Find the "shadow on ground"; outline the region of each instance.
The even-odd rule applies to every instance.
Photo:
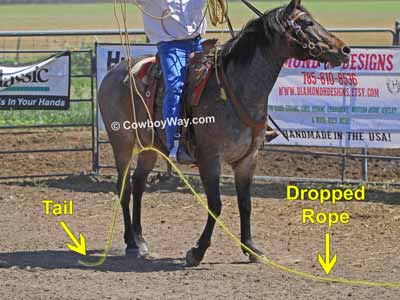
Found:
[[[107,176],[79,175],[75,175],[64,178],[40,180],[13,181],[2,183],[7,185],[20,186],[43,187],[55,188],[77,192],[102,193],[116,192],[116,181],[115,177]],[[148,179],[146,189],[146,193],[165,193],[178,192],[186,194],[192,194],[190,190],[178,177],[161,174],[151,174]],[[256,197],[286,198],[286,185],[279,183],[262,183],[254,182],[252,188],[252,195]],[[232,180],[223,180],[220,185],[222,195],[231,196],[236,195],[235,187]],[[204,193],[203,187],[199,178],[194,176],[190,176],[189,181],[195,190]]]
[[[185,261],[180,258],[144,258],[131,255],[112,255],[108,256],[104,264],[98,267],[89,268],[81,265],[78,262],[82,257],[69,251],[59,251],[43,250],[41,251],[24,251],[18,252],[0,253],[0,268],[10,268],[31,271],[39,271],[42,269],[48,270],[55,269],[73,269],[92,270],[118,272],[136,272],[140,273],[164,271],[168,272],[175,271],[180,271],[185,269]],[[84,258],[84,261],[93,262],[97,260],[101,250],[88,251],[88,257]]]
[[[61,179],[32,180],[20,181],[13,181],[2,183],[8,185],[55,188],[77,192],[102,193],[116,192],[115,176],[104,176],[84,175],[80,175],[76,175]],[[153,174],[149,176],[147,183],[146,193],[164,193],[179,192],[185,194],[192,194],[189,188],[183,183],[179,177],[164,175],[166,174]],[[286,200],[286,188],[289,182],[270,182],[254,182],[252,186],[252,196],[262,198],[272,198],[282,200]],[[376,202],[394,205],[400,204],[400,189],[391,189],[384,186],[367,186],[366,191],[366,202]],[[221,194],[227,196],[235,196],[236,192],[234,183],[232,179],[225,179],[220,182]],[[339,186],[331,184],[312,184],[303,183],[298,185],[305,189],[315,188],[319,189],[350,188],[354,189],[358,186]],[[201,193],[205,193],[199,177],[189,176],[189,181],[195,190]]]

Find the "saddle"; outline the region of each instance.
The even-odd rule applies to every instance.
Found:
[[[209,39],[202,42],[203,52],[190,53],[183,97],[181,104],[181,118],[191,118],[190,109],[198,105],[203,92],[209,79],[215,70],[215,55],[218,39]],[[157,56],[147,56],[135,60],[131,70],[135,79],[136,85],[144,99],[153,119],[154,115],[155,106],[161,106],[163,103],[155,103],[156,99],[160,101],[162,97],[157,97],[164,94],[164,83],[162,79],[162,72],[160,63]],[[257,146],[257,138],[262,130],[266,128],[266,137],[267,142],[275,138],[280,134],[267,125],[267,120],[266,115],[262,121],[257,121],[252,118],[231,89],[224,71],[220,67],[219,74],[221,81],[221,93],[220,98],[225,100],[229,97],[237,111],[242,122],[248,127],[252,129],[252,142],[247,152],[238,162],[252,152]],[[193,127],[189,126],[188,128],[184,127],[179,128],[181,135],[180,143],[184,145],[192,158],[196,159],[196,147]],[[129,84],[129,73],[124,80],[124,84]]]
[[[215,50],[218,39],[207,39],[202,44],[203,52],[195,52],[190,54],[182,101],[181,102],[181,118],[190,118],[190,108],[198,105],[202,94],[207,83],[214,70],[215,64]],[[162,79],[162,71],[158,56],[146,56],[136,59],[133,63],[131,71],[137,87],[144,99],[152,118],[154,117],[155,106],[161,104],[155,102],[163,97],[157,97],[164,93],[164,83]],[[193,128],[181,127],[181,142],[185,144],[187,149],[195,159],[195,146],[193,136]],[[129,85],[129,73],[124,80],[124,84]]]
[[[189,106],[197,106],[206,84],[214,69],[214,58],[215,48],[218,41],[217,39],[209,39],[202,42],[203,51],[191,53],[189,59],[187,74],[185,81],[185,85],[183,99]],[[161,67],[158,56],[145,56],[136,60],[131,68],[131,70],[141,91],[142,92],[150,111],[154,113],[154,102],[157,95],[156,92],[160,84],[163,84]],[[124,80],[124,84],[129,84],[129,75],[127,75]]]

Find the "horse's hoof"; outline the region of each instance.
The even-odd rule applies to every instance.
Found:
[[[135,258],[140,257],[140,253],[138,248],[129,248],[127,247],[125,251],[125,254],[126,256],[135,257]]]
[[[141,257],[145,257],[149,256],[149,250],[146,241],[142,238],[144,237],[139,236],[135,236],[134,239],[138,249],[139,249],[139,253]]]
[[[149,256],[149,252],[147,248],[147,246],[145,249],[137,248],[126,248],[125,255],[128,256],[136,258],[147,258],[145,257]]]
[[[201,261],[197,258],[196,257],[194,253],[195,248],[191,248],[186,254],[186,265],[190,267],[194,267],[199,265]]]
[[[263,254],[258,254],[258,256],[257,256],[250,254],[249,253],[248,259],[249,257],[249,262],[252,263],[258,263],[262,262],[262,261],[265,257],[265,255]]]
[[[147,243],[143,243],[139,245],[139,252],[140,256],[146,258],[144,257],[148,257],[150,253],[148,248],[146,244]]]

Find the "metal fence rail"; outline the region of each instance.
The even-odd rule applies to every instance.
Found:
[[[12,149],[0,150],[0,155],[21,154],[46,153],[87,152],[92,153],[92,168],[94,171],[96,167],[95,158],[96,157],[95,136],[96,125],[95,114],[96,106],[94,96],[94,74],[91,66],[88,66],[89,73],[85,74],[71,74],[71,78],[87,78],[90,82],[90,98],[86,99],[82,98],[79,99],[75,98],[70,99],[70,105],[74,105],[76,103],[90,103],[90,123],[74,123],[52,124],[19,125],[6,125],[0,126],[0,133],[9,130],[34,129],[74,128],[83,128],[87,127],[91,128],[91,134],[90,147],[62,148],[49,148],[24,150]],[[0,179],[13,179],[32,178],[51,177],[70,176],[72,173],[47,173],[45,174],[15,175],[9,176],[8,175],[0,176]],[[35,54],[46,54],[61,53],[69,50],[61,49],[63,50],[8,50],[0,51],[0,53]],[[83,49],[81,50],[69,51],[73,54],[81,53],[87,55],[91,65],[92,63],[93,57],[93,51],[90,49]]]
[[[29,37],[52,36],[119,36],[120,32],[117,30],[110,29],[112,30],[48,30],[42,31],[38,30],[26,31],[0,31],[0,37]],[[399,33],[400,27],[399,22],[396,22],[395,29],[387,28],[371,28],[365,27],[343,28],[327,28],[329,32],[338,33],[386,33],[390,35],[393,39],[393,45],[397,45],[397,37]],[[130,29],[128,31],[129,35],[145,35],[144,29]],[[206,33],[212,34],[221,33],[220,29],[208,29]],[[222,30],[225,33],[230,33],[226,28]],[[234,29],[235,32],[239,32],[241,29]]]
[[[53,30],[41,31],[35,30],[33,31],[0,31],[0,36],[3,40],[3,48],[10,47],[15,50],[19,50],[27,47],[22,41],[24,38],[39,38],[38,42],[34,39],[32,41],[32,45],[27,46],[31,49],[37,48],[38,43],[40,46],[40,39],[47,38],[70,38],[77,37],[83,39],[91,39],[89,40],[81,40],[80,46],[88,46],[85,44],[92,44],[100,38],[106,39],[108,37],[118,38],[120,34],[118,30]],[[357,33],[366,35],[371,34],[382,36],[387,36],[387,40],[391,41],[390,45],[399,45],[400,37],[400,26],[396,23],[395,28],[332,28],[328,28],[328,30],[334,33],[347,34]],[[132,29],[127,32],[134,38],[137,37],[143,37],[144,41],[145,36],[143,29]],[[50,47],[53,42],[58,47],[64,47],[64,45],[60,45],[55,41],[49,40],[41,41],[49,47]],[[221,33],[221,30],[217,29],[210,29],[206,32],[209,34],[214,34]],[[71,46],[72,41],[64,41],[65,46]],[[15,40],[15,43],[4,43],[5,40],[10,41],[10,39]],[[228,29],[224,29],[223,32],[228,33]],[[360,43],[350,42],[354,45]],[[235,29],[236,32],[240,30]]]
[[[282,149],[281,146],[265,146],[263,151],[278,152],[283,152],[291,154],[321,156],[342,158],[342,174],[340,179],[326,179],[314,178],[286,177],[256,176],[255,179],[260,180],[289,180],[301,182],[350,183],[357,183],[361,181],[368,181],[368,159],[391,160],[400,160],[400,157],[395,156],[373,155],[368,154],[367,149],[361,149],[362,153],[360,154],[349,153],[347,149],[341,149],[342,152],[312,151],[308,151],[296,149]],[[90,99],[71,99],[71,103],[86,102],[91,102],[91,119],[89,123],[57,124],[40,124],[28,126],[0,126],[0,130],[40,128],[62,128],[87,127],[91,128],[91,147],[82,147],[74,149],[65,148],[51,149],[21,150],[6,150],[0,151],[0,155],[14,154],[17,153],[21,154],[39,152],[91,152],[92,156],[92,169],[97,172],[102,169],[114,168],[113,166],[101,163],[99,160],[99,145],[103,144],[107,144],[107,141],[101,140],[97,131],[96,108],[94,83],[96,75],[92,67],[94,64],[94,59],[92,50],[76,50],[71,53],[87,53],[91,57],[89,69],[91,74],[78,74],[71,76],[74,78],[90,78]],[[7,39],[7,38],[46,37],[92,37],[119,36],[119,30],[56,30],[54,31],[0,31],[0,38]],[[400,46],[400,22],[396,22],[394,29],[386,28],[330,28],[329,31],[336,33],[365,33],[385,35],[389,35],[392,46]],[[360,159],[362,168],[362,179],[358,181],[356,180],[346,180],[344,174],[346,162],[350,158]],[[42,53],[52,53],[66,50],[6,50],[0,51],[0,54],[13,53],[20,55],[30,53],[35,54]],[[0,179],[34,178],[72,175],[69,173],[59,174],[38,174],[19,176],[0,176]],[[144,36],[144,31],[141,29],[131,29],[128,33],[133,36]],[[222,32],[220,30],[213,29],[206,32],[212,34]],[[198,174],[188,173],[190,175],[196,175]],[[230,176],[224,176],[223,177],[230,178]]]

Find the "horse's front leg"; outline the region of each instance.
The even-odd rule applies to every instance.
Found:
[[[199,169],[202,182],[207,196],[208,206],[215,216],[219,217],[222,207],[221,203],[219,186],[220,174],[220,163],[218,157],[212,158],[199,159]],[[189,250],[186,255],[186,261],[188,266],[198,266],[203,259],[206,251],[210,245],[211,238],[215,224],[214,218],[209,214],[205,227],[195,247]]]
[[[250,155],[237,164],[233,168],[235,179],[235,184],[237,195],[240,218],[241,238],[241,242],[247,247],[259,255],[263,255],[263,252],[258,249],[255,245],[252,239],[251,230],[251,192],[250,192],[252,180],[254,173],[256,165],[256,152],[255,154]],[[257,261],[257,258],[250,254],[248,250],[242,247],[243,252],[248,255],[251,262]]]

